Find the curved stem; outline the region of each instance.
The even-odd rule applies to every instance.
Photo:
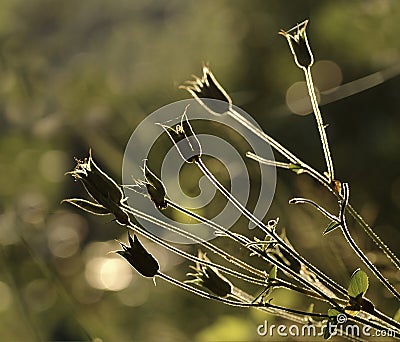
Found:
[[[400,270],[400,260],[380,238],[373,230],[364,220],[361,216],[351,205],[352,204],[348,204],[346,208],[346,211],[350,213],[356,221],[363,229],[366,233],[373,241],[383,252],[390,261],[395,265],[398,270]]]
[[[359,257],[364,263],[385,287],[400,301],[400,294],[396,290],[381,273],[377,268],[368,258],[362,251],[356,243],[352,237],[348,229],[345,216],[345,209],[348,203],[349,197],[349,188],[347,182],[342,185],[343,189],[343,198],[342,207],[340,213],[340,222],[341,222],[340,226],[343,234],[345,238],[353,250]]]
[[[228,113],[228,115],[248,129],[250,131],[272,146],[276,150],[290,161],[291,163],[298,164],[300,168],[304,169],[309,175],[323,185],[339,198],[338,194],[331,186],[330,180],[326,176],[321,174],[292,153],[274,139],[258,128],[245,118],[239,113],[232,108]],[[364,220],[358,212],[350,204],[346,207],[346,211],[350,213],[356,221],[363,229],[366,233],[396,267],[400,271],[400,260],[380,238]]]
[[[243,214],[247,218],[261,228],[264,232],[272,237],[281,244],[284,249],[295,258],[298,260],[303,258],[298,253],[293,251],[282,239],[247,210],[230,192],[225,189],[208,169],[199,157],[195,162],[203,173],[231,203],[235,205]],[[333,299],[324,292],[317,286],[301,277],[298,274],[285,264],[275,259],[270,258],[266,253],[263,257],[268,261],[276,265],[289,274],[298,281],[320,294],[330,302],[335,303]],[[329,280],[329,284],[333,284],[332,287],[336,288],[343,294],[347,295],[344,289],[342,288],[319,270],[314,267],[321,278],[323,277]]]
[[[325,216],[331,220],[336,222],[339,223],[339,219],[335,216],[331,214],[325,209],[321,206],[319,205],[315,202],[309,199],[303,198],[294,198],[289,201],[290,204],[308,204],[314,207],[319,211]]]

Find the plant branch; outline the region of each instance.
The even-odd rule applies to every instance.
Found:
[[[334,169],[332,160],[328,141],[321,113],[320,112],[314,87],[311,72],[311,66],[302,68],[305,74],[308,91],[311,101],[312,106],[316,120],[321,141],[325,158],[329,180],[329,184],[335,179],[334,174]]]
[[[364,263],[385,287],[400,301],[400,294],[396,290],[368,258],[359,247],[351,236],[347,226],[345,215],[345,210],[348,204],[349,198],[349,187],[347,183],[343,183],[342,186],[343,198],[339,217],[341,224],[340,223],[341,230],[345,238],[353,250],[359,257]]]
[[[303,262],[304,258],[302,257],[285,243],[280,237],[253,215],[228,191],[223,187],[205,165],[199,157],[195,162],[203,173],[225,197],[241,211],[244,216],[261,228],[264,232],[272,237],[281,244],[284,249],[295,258]],[[319,288],[310,282],[301,277],[285,264],[273,259],[272,264],[275,264],[285,271],[297,280],[320,294],[330,302],[334,302],[331,297],[327,295]],[[341,293],[347,295],[345,290],[324,274],[313,266],[312,271],[317,270],[317,274],[326,281],[336,290]]]

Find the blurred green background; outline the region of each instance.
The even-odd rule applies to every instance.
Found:
[[[275,319],[254,310],[238,309],[198,298],[159,280],[156,287],[148,280],[139,276],[117,257],[106,253],[119,247],[114,238],[127,239],[123,229],[108,219],[89,216],[60,203],[61,199],[83,195],[82,187],[63,174],[74,167],[74,156],[84,158],[91,146],[96,160],[119,181],[124,148],[133,130],[147,115],[165,104],[189,97],[176,87],[194,74],[201,74],[201,62],[209,62],[217,78],[231,94],[235,104],[250,113],[266,131],[308,162],[322,171],[324,164],[313,115],[294,115],[286,103],[296,91],[295,83],[303,80],[301,72],[295,67],[286,42],[277,32],[309,18],[308,34],[316,60],[314,73],[316,84],[323,91],[389,68],[389,75],[399,74],[400,52],[400,2],[395,0],[345,1],[141,1],[107,1],[1,0],[0,6],[0,341],[59,340],[86,340],[88,335],[107,341],[259,340],[255,329],[267,319],[271,324]],[[382,74],[376,74],[377,86],[322,106],[338,179],[350,182],[352,203],[395,252],[399,253],[400,199],[400,77],[392,77],[382,83]],[[293,196],[308,196],[336,211],[334,200],[311,179],[279,171],[275,201],[265,219],[278,217],[298,250],[346,286],[354,269],[363,266],[346,245],[339,231],[322,238],[321,233],[328,222],[309,208],[288,206],[287,201]],[[391,280],[398,286],[400,277],[354,223],[349,224],[361,246]],[[164,271],[184,280],[189,265],[148,243],[146,244],[162,262]],[[372,278],[368,296],[387,314],[392,315],[398,308],[391,296]],[[308,303],[285,292],[279,299],[294,307],[307,309]],[[330,102],[334,92],[321,94],[322,101]]]

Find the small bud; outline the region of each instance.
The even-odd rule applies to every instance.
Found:
[[[133,239],[128,232],[129,246],[121,242],[120,243],[123,250],[115,252],[120,255],[126,259],[139,273],[145,277],[153,277],[157,274],[159,269],[159,265],[157,261],[143,246],[135,235]]]
[[[89,159],[85,158],[84,161],[76,159],[77,164],[74,170],[66,173],[72,175],[77,180],[81,181],[89,195],[97,202],[99,206],[105,208],[116,217],[117,222],[121,224],[129,224],[129,216],[120,208],[126,200],[121,187],[110,177],[96,165],[92,157],[91,150],[89,150]],[[89,206],[89,203],[77,202],[73,203],[70,200],[66,201],[84,210],[89,211],[81,206]],[[92,212],[97,210],[92,205]]]
[[[206,266],[196,262],[196,267],[192,267],[197,273],[193,274],[189,273],[188,275],[192,275],[195,279],[187,281],[185,282],[190,282],[206,288],[216,295],[221,297],[225,297],[232,293],[232,286],[231,282],[221,275],[219,271],[214,267],[210,266]],[[209,261],[205,254],[199,250],[198,255],[199,258],[206,261]]]
[[[305,20],[288,31],[280,30],[279,34],[285,37],[287,40],[295,61],[298,67],[303,68],[307,68],[312,66],[314,59],[311,49],[309,45],[306,33],[306,27],[308,23],[308,20]]]
[[[186,113],[188,107],[187,107],[182,115],[180,124],[176,125],[176,128],[174,128],[161,124],[162,127],[168,135],[175,145],[179,153],[184,160],[189,163],[195,162],[202,154],[202,149],[200,143],[195,134],[188,120]]]
[[[203,68],[203,74],[202,79],[194,75],[194,81],[186,81],[184,85],[179,87],[189,92],[205,109],[211,113],[216,115],[220,115],[225,113],[229,111],[232,107],[232,101],[228,94],[218,82],[208,66],[204,65]],[[214,101],[203,101],[206,99],[213,99],[222,101],[224,102]]]
[[[159,209],[163,209],[167,208],[167,203],[165,199],[166,192],[163,184],[148,167],[146,161],[143,168],[144,172],[144,176],[146,181],[146,186],[148,194],[155,205]]]

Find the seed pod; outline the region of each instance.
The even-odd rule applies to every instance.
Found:
[[[186,81],[185,84],[179,87],[189,92],[205,109],[211,113],[216,115],[220,115],[224,114],[232,108],[232,101],[230,97],[216,79],[208,66],[204,64],[203,69],[203,75],[201,78],[194,76],[195,79],[192,81]],[[206,99],[211,99],[218,100],[220,101],[206,101]]]
[[[157,208],[159,209],[163,209],[167,208],[167,203],[165,199],[165,197],[166,193],[164,185],[162,183],[148,167],[146,162],[145,161],[144,168],[144,174],[146,182],[146,187],[149,195],[151,199],[154,203]]]
[[[120,243],[123,250],[115,252],[120,255],[126,259],[139,273],[145,277],[154,277],[157,273],[159,269],[159,265],[157,260],[146,250],[135,235],[133,239],[132,238],[128,232],[128,236],[129,246],[122,243]]]
[[[194,132],[187,117],[186,112],[188,107],[187,106],[184,112],[181,117],[181,122],[174,128],[165,125],[161,125],[170,138],[173,142],[183,160],[189,163],[194,162],[200,158],[202,154],[202,149],[201,145]]]
[[[196,263],[196,267],[190,267],[198,272],[194,274],[190,273],[188,275],[194,276],[194,279],[186,281],[188,283],[194,283],[198,285],[206,288],[213,293],[221,297],[225,297],[232,293],[233,286],[231,282],[222,275],[215,267],[209,266],[204,265],[200,263]],[[203,252],[199,250],[198,255],[199,258],[206,261],[210,261]]]
[[[116,182],[97,166],[93,160],[91,150],[89,152],[89,158],[85,158],[83,161],[76,159],[77,164],[74,170],[66,173],[71,175],[82,183],[88,193],[97,203],[97,204],[82,200],[76,201],[68,200],[66,201],[84,210],[103,215],[104,209],[111,213],[116,217],[116,221],[121,224],[129,224],[129,217],[122,209],[125,199],[122,189]]]
[[[308,23],[308,20],[305,21],[297,25],[288,31],[280,30],[279,34],[283,36],[287,39],[290,49],[294,57],[295,62],[299,68],[307,68],[312,66],[314,59],[311,49],[308,42],[306,31],[306,27]]]

